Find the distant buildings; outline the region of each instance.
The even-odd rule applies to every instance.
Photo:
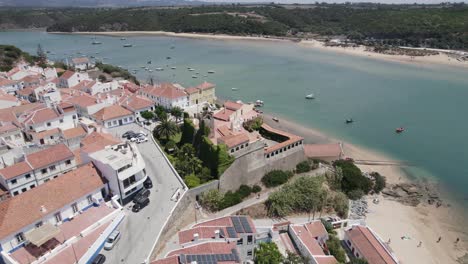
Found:
[[[71,61],[70,66],[71,66],[77,70],[82,71],[84,71],[93,68],[94,66],[87,57],[81,57],[79,58],[73,58]]]

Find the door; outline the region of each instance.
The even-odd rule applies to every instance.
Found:
[[[44,141],[44,139],[40,139],[40,143],[42,146],[45,142]]]
[[[119,123],[120,126],[124,124],[123,123],[121,119],[120,118]]]

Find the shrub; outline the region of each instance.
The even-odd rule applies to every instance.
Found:
[[[341,168],[342,174],[341,189],[347,194],[350,199],[354,199],[359,192],[353,192],[353,198],[351,198],[350,193],[351,192],[356,190],[360,190],[362,194],[361,196],[367,194],[371,190],[372,184],[370,180],[362,174],[361,170],[351,161],[343,160],[338,160],[333,163],[335,168]]]
[[[302,173],[309,172],[311,170],[311,166],[309,162],[309,161],[306,160],[301,162],[296,165],[296,173]]]
[[[324,219],[322,219],[324,218],[320,219],[327,232],[327,233],[331,234],[334,233],[334,229],[332,224]]]
[[[268,173],[262,178],[262,182],[265,186],[269,188],[278,186],[287,182],[288,180],[292,175],[292,173],[288,171],[274,170]]]
[[[201,179],[192,174],[190,175],[189,175],[184,178],[184,182],[185,182],[188,188],[193,188],[199,186],[201,181],[199,180]]]
[[[222,195],[218,190],[214,189],[203,193],[202,194],[200,198],[200,202],[202,206],[211,211],[215,211],[219,210],[222,199],[223,201],[223,197]]]
[[[243,199],[249,196],[252,192],[252,188],[249,186],[245,185],[241,185],[237,191],[237,192],[240,196]]]
[[[252,191],[253,193],[257,193],[261,192],[262,188],[258,185],[253,185],[252,187]]]
[[[348,198],[352,200],[357,200],[362,198],[365,194],[362,190],[358,189],[354,189],[356,190],[353,190],[347,193]]]
[[[345,194],[341,192],[337,192],[334,197],[333,200],[333,208],[339,217],[344,218],[342,219],[347,218],[347,216],[349,208],[349,202],[348,198]]]
[[[176,150],[176,146],[177,146],[175,142],[172,140],[170,140],[166,142],[164,146],[165,151],[169,153],[170,152],[174,152]]]
[[[221,210],[232,206],[240,203],[241,201],[242,203],[242,199],[239,193],[230,191],[229,191],[225,193],[223,198],[220,203],[219,210]]]
[[[326,243],[329,251],[331,255],[333,255],[339,263],[345,263],[346,261],[346,254],[344,250],[341,245],[340,241],[335,235],[331,235],[330,234],[329,239]]]
[[[386,178],[378,173],[379,172],[374,172],[370,174],[374,177],[375,181],[373,187],[374,192],[379,193],[385,188],[386,184]]]

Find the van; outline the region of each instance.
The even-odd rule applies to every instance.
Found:
[[[111,250],[113,248],[120,238],[120,232],[118,230],[114,230],[109,236],[106,241],[104,247],[105,250]]]
[[[132,211],[134,212],[138,212],[143,208],[148,205],[150,201],[148,197],[142,196],[136,200],[134,206],[133,204]]]

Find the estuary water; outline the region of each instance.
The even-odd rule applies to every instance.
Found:
[[[144,36],[127,38],[80,35],[59,35],[42,32],[0,32],[0,44],[12,44],[34,54],[38,44],[50,52],[49,59],[63,60],[84,55],[91,56],[110,64],[119,65],[130,70],[138,70],[135,76],[144,81],[148,80],[177,82],[187,87],[198,84],[205,80],[217,84],[217,97],[248,102],[259,99],[265,102],[264,110],[299,123],[305,126],[316,128],[330,135],[386,154],[395,159],[409,162],[414,165],[407,170],[410,177],[427,177],[437,180],[448,189],[456,200],[466,205],[468,196],[468,70],[443,66],[431,66],[411,65],[375,60],[371,58],[351,56],[312,49],[288,43],[262,41],[204,40],[181,38]],[[400,126],[406,127],[406,131],[398,135],[393,131]],[[352,117],[356,122],[351,125],[345,125],[344,120]],[[305,100],[305,95],[315,93],[316,100]],[[99,45],[90,44],[95,40],[103,43]],[[134,47],[124,48],[123,44],[132,44]],[[154,72],[146,71],[141,67],[147,67]],[[212,69],[215,74],[207,74]],[[155,71],[161,67],[164,71]],[[188,67],[195,69],[189,72]]]

